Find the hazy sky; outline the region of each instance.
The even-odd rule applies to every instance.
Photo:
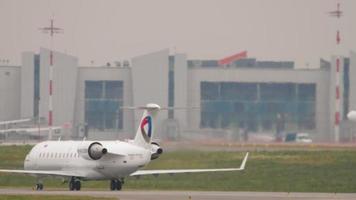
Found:
[[[250,57],[255,57],[261,60],[295,60],[299,67],[309,63],[314,64],[318,63],[320,56],[329,59],[331,53],[335,51],[335,37],[336,27],[340,28],[343,41],[342,52],[347,55],[351,49],[356,51],[356,0],[341,0],[344,17],[339,20],[328,17],[326,12],[336,9],[337,0],[60,0],[0,0],[0,59],[10,59],[10,64],[19,64],[21,51],[38,51],[40,47],[49,47],[49,37],[38,30],[39,27],[48,26],[50,18],[54,15],[55,25],[64,28],[64,34],[57,35],[54,41],[55,49],[78,57],[81,65],[89,65],[92,59],[97,66],[111,61],[131,58],[135,56],[166,48],[179,53],[187,53],[189,58],[209,58],[218,59],[246,49]]]

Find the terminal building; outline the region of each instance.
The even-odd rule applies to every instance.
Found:
[[[340,136],[335,138],[334,126],[335,116],[336,75],[335,56],[331,56],[329,61],[321,60],[320,65],[307,69],[298,67],[291,61],[262,61],[255,58],[244,58],[225,65],[220,65],[218,60],[191,60],[184,54],[170,54],[168,49],[135,57],[128,61],[102,66],[79,66],[77,57],[54,51],[53,104],[53,125],[58,126],[66,125],[69,130],[60,136],[69,139],[112,139],[133,138],[143,111],[126,110],[124,107],[144,105],[148,103],[156,103],[164,107],[184,107],[189,109],[162,111],[155,126],[158,136],[163,139],[177,139],[195,135],[214,137],[218,138],[230,134],[240,134],[241,130],[258,135],[268,134],[277,137],[289,132],[308,132],[315,142],[351,141],[355,139],[354,125],[347,120],[346,115],[350,109],[356,109],[356,53],[352,52],[341,60],[340,90],[341,94],[340,117]],[[49,49],[41,48],[38,53],[30,52],[23,52],[21,66],[0,66],[0,121],[27,118],[47,120],[48,113]]]

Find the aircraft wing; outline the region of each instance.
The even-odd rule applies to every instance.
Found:
[[[20,119],[16,120],[4,121],[0,121],[0,125],[4,125],[13,124],[27,122],[32,120],[29,118],[27,119]]]
[[[36,128],[16,128],[10,129],[0,130],[0,133],[15,132],[29,132],[27,133],[38,132],[39,130],[42,131],[47,131],[51,128],[50,127],[46,127],[40,128],[41,129],[34,127]],[[53,132],[54,131],[62,129],[61,127],[57,126],[53,127],[52,128]]]
[[[247,152],[239,168],[228,168],[210,169],[180,169],[162,170],[139,170],[131,174],[130,176],[151,175],[168,174],[189,173],[210,172],[237,171],[241,171],[245,169],[245,167],[248,157],[249,153]]]
[[[77,171],[68,171],[50,170],[16,170],[0,169],[0,173],[18,173],[23,174],[40,175],[56,176],[60,176],[71,177],[73,176],[78,177],[84,177],[85,175]]]

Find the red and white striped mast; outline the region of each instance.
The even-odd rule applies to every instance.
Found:
[[[54,21],[52,18],[50,21],[50,26],[41,28],[40,29],[42,32],[50,35],[50,46],[49,65],[49,94],[48,116],[49,135],[49,139],[52,139],[52,135],[53,117],[53,100],[52,102],[53,96],[53,71],[54,59],[52,47],[53,45],[53,40],[54,34],[59,33],[60,33],[64,30],[63,29],[55,27],[54,26]]]
[[[340,115],[341,99],[340,101],[341,93],[340,83],[341,75],[341,57],[340,55],[336,55],[336,59],[335,63],[336,67],[335,88],[335,115],[334,127],[335,137],[335,142],[339,142],[340,122],[341,117]],[[340,4],[338,1],[337,6],[337,10],[329,12],[329,16],[331,17],[335,17],[338,19],[342,18],[343,13],[340,8]],[[336,34],[336,46],[337,50],[336,53],[339,54],[340,52],[340,46],[341,38],[339,29],[337,29]]]

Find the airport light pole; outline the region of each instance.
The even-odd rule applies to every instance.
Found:
[[[335,142],[339,142],[340,138],[340,122],[341,118],[340,113],[341,102],[340,98],[342,93],[340,85],[341,73],[341,56],[339,55],[340,51],[340,47],[341,39],[339,28],[336,31],[336,54],[337,52],[335,63],[336,67],[335,80],[335,106],[334,127],[334,138]],[[337,6],[337,10],[328,12],[329,16],[332,17],[339,19],[343,16],[343,10],[342,12],[340,8],[340,4],[338,1]]]
[[[52,138],[52,134],[53,118],[53,71],[54,59],[52,47],[53,47],[53,38],[55,34],[64,32],[63,31],[63,29],[59,28],[54,26],[54,21],[52,18],[50,21],[50,26],[41,28],[40,29],[42,32],[50,35],[50,46],[49,65],[49,88],[48,86],[49,94],[48,116],[49,136],[49,140],[53,139]]]

